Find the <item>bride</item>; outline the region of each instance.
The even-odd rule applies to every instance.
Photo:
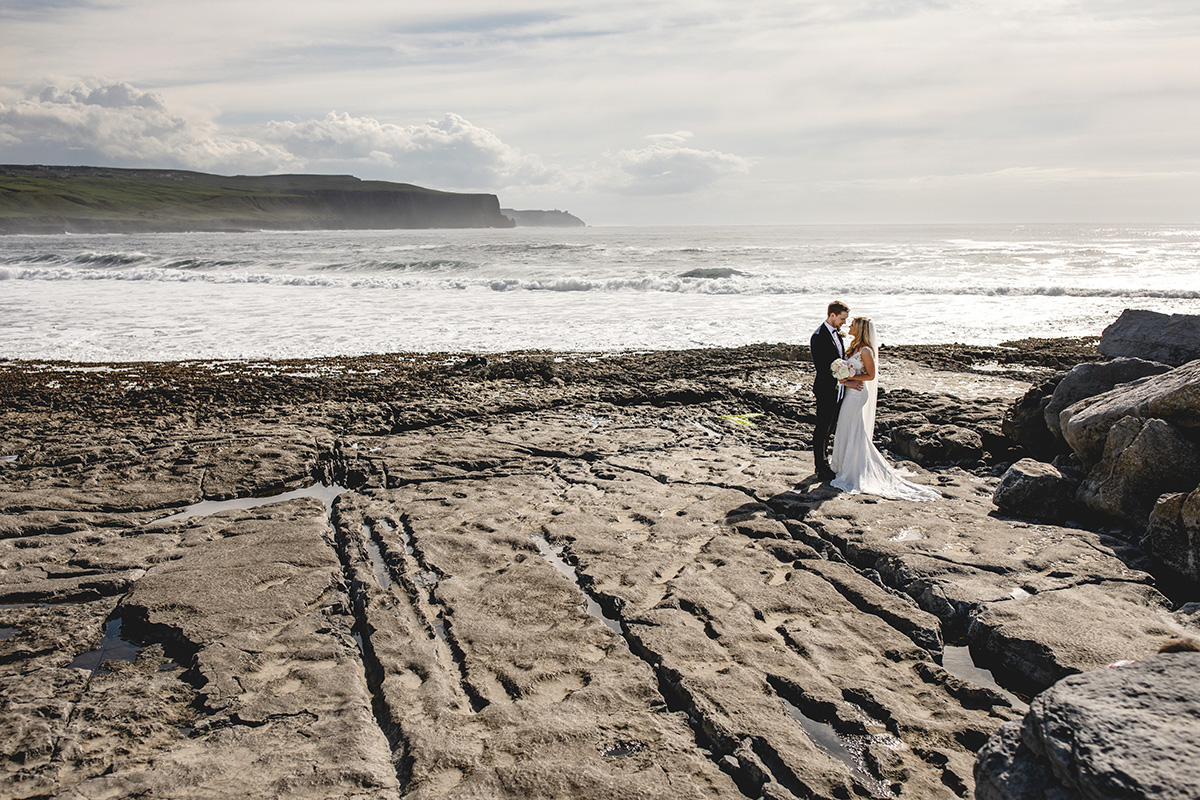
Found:
[[[864,382],[859,390],[849,386],[840,410],[836,427],[831,463],[836,476],[830,485],[849,493],[865,493],[891,499],[923,501],[941,499],[941,494],[934,489],[906,481],[892,468],[873,444],[873,435],[878,390],[877,375],[876,335],[870,318],[858,317],[851,324],[852,341],[845,356],[855,372],[853,380]]]

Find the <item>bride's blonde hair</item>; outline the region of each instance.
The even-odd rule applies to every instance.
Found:
[[[847,358],[851,357],[865,347],[869,347],[877,353],[878,351],[873,323],[870,318],[862,317],[857,317],[851,322],[850,331],[853,338],[849,347],[846,351]]]

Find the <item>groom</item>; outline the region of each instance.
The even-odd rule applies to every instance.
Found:
[[[829,439],[835,428],[840,407],[844,393],[843,383],[834,378],[831,372],[831,362],[845,356],[844,346],[839,330],[846,322],[849,312],[848,306],[840,301],[833,301],[828,306],[826,319],[811,336],[810,350],[815,370],[815,377],[813,389],[816,400],[816,424],[813,442],[814,459],[818,478],[827,482],[835,477],[828,460]],[[847,386],[858,382],[848,381]]]

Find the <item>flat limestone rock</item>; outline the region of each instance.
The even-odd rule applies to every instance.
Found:
[[[109,380],[101,371],[68,381],[69,409],[46,413],[36,377],[0,367],[0,416],[17,460],[0,460],[0,587],[18,604],[0,606],[0,739],[9,754],[0,781],[12,797],[580,798],[873,798],[972,796],[976,752],[1024,707],[949,654],[978,618],[999,647],[1025,640],[1052,664],[1080,669],[1118,649],[1122,658],[1169,632],[1194,627],[1195,609],[1170,610],[1154,592],[1148,559],[1129,542],[1068,525],[1041,525],[999,515],[990,503],[997,481],[980,472],[903,465],[913,480],[939,489],[941,500],[918,504],[841,494],[813,476],[811,370],[795,348],[551,358],[539,353],[479,359],[373,357],[305,367],[142,365]],[[936,396],[897,386],[881,398],[879,446],[902,421],[978,428],[989,459],[1011,447],[995,428],[1005,402]],[[1122,642],[1096,613],[1098,652],[1087,652],[1054,627],[1076,602],[1105,611]],[[1028,667],[993,661],[1000,684],[1017,684]],[[936,383],[981,385],[977,377],[937,371]],[[119,390],[137,373],[153,392]],[[982,627],[970,651],[989,655]]]
[[[954,636],[967,636],[973,649],[1004,674],[1015,688],[1038,691],[1067,674],[1153,653],[1168,638],[1188,632],[1170,614],[1169,602],[1154,587],[1145,557],[1123,540],[1052,524],[1036,524],[996,515],[989,499],[994,482],[964,477],[955,479],[944,476],[938,487],[948,499],[929,503],[888,501],[834,494],[809,513],[804,520],[837,546],[856,567],[876,569],[888,584],[911,595],[923,609],[939,616]],[[869,519],[856,509],[865,503],[871,508]]]
[[[1035,691],[1050,686],[1070,674],[1092,670],[1116,661],[1141,659],[1157,651],[1162,644],[1173,637],[1189,633],[1171,616],[1169,600],[1152,587],[1133,583],[1105,582],[1043,592],[1028,598],[988,604],[971,622],[969,636],[973,646],[989,656],[989,661],[1028,679],[1027,688]]]

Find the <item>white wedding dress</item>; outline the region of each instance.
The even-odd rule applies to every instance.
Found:
[[[934,489],[906,481],[890,465],[874,445],[873,438],[878,388],[878,380],[865,381],[862,390],[846,388],[834,435],[831,466],[837,475],[830,485],[852,494],[863,493],[890,499],[925,501],[941,499],[941,494]],[[861,351],[848,359],[858,375],[865,372]],[[878,376],[878,361],[876,361],[876,376]]]

